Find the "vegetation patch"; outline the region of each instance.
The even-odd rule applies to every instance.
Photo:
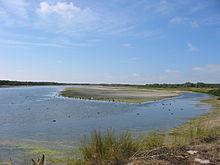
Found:
[[[140,164],[145,164],[147,162],[159,162],[162,164],[177,164],[182,162],[180,161],[191,162],[195,160],[186,152],[194,149],[199,145],[207,145],[211,143],[210,147],[215,146],[214,143],[219,143],[220,127],[210,128],[208,127],[204,128],[199,125],[195,125],[195,123],[190,123],[190,129],[185,129],[181,132],[182,128],[178,128],[168,133],[162,133],[152,132],[147,136],[141,139],[134,139],[130,134],[124,133],[120,135],[116,135],[112,132],[102,133],[95,131],[91,134],[91,138],[85,143],[83,145],[81,149],[83,159],[75,159],[69,160],[68,165],[83,165],[81,164],[90,165],[122,165],[130,163],[139,164],[136,162],[140,162]],[[218,157],[217,157],[220,153],[217,148],[210,148],[210,153],[213,149],[217,151],[212,156],[212,162],[215,163],[218,161]],[[202,157],[201,154],[199,158],[207,156],[204,152]],[[199,155],[204,151],[200,151]]]
[[[101,134],[100,132],[94,131],[91,136],[91,139],[87,142],[84,145],[81,149],[83,157],[85,162],[89,164],[124,164],[127,162],[128,158],[132,156],[133,154],[139,150],[139,144],[132,138],[130,134],[126,133],[124,133],[119,136],[114,135],[114,133],[110,132],[104,133],[106,134]]]
[[[0,162],[0,165],[12,165],[12,163],[10,162]]]

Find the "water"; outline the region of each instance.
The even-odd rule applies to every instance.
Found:
[[[51,148],[51,144],[54,144],[52,148],[56,150],[74,149],[71,146],[79,145],[82,138],[88,135],[93,129],[97,129],[103,131],[111,129],[117,132],[123,131],[142,132],[152,131],[158,128],[166,130],[165,129],[175,127],[180,124],[186,122],[188,117],[194,117],[209,112],[210,105],[206,104],[201,104],[200,100],[208,98],[209,96],[205,94],[193,93],[185,93],[179,97],[172,98],[156,101],[138,104],[122,103],[103,101],[94,101],[65,98],[58,95],[59,92],[66,87],[61,86],[46,86],[42,87],[24,87],[0,88],[0,159],[8,160],[6,155],[9,155],[16,160],[16,155],[22,155],[26,149],[21,145],[32,144],[38,145],[43,144]],[[58,146],[62,144],[62,147]]]

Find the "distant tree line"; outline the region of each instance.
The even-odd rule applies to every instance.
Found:
[[[185,82],[187,83],[179,84],[145,84],[146,87],[157,88],[220,88],[220,84],[212,84],[199,82],[197,83]]]
[[[160,84],[156,83],[152,84],[139,85],[129,84],[99,84],[81,83],[67,83],[49,82],[40,82],[22,81],[16,81],[4,80],[0,80],[0,86],[34,86],[51,85],[100,85],[105,86],[122,87],[132,87],[149,88],[220,88],[220,84],[202,83],[203,82],[194,83],[188,82],[180,84],[165,84],[167,83]]]
[[[4,80],[0,80],[0,86],[39,86],[54,85],[74,85],[72,84],[65,83],[49,82],[38,82],[22,81],[14,81]]]
[[[100,85],[107,86],[112,86],[117,87],[122,86],[127,87],[125,86],[129,87],[129,86],[145,88],[220,88],[220,84],[203,83],[201,82],[196,83],[186,82],[187,83],[177,84],[165,84],[167,83],[160,84],[156,83],[152,84],[139,85],[125,84],[102,84]]]

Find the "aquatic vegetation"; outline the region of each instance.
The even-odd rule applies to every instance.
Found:
[[[12,162],[1,162],[0,160],[0,165],[12,165]]]
[[[32,154],[47,153],[49,155],[57,155],[62,154],[65,152],[56,151],[58,150],[53,150],[46,148],[35,146],[30,146],[26,145],[25,147],[25,145],[23,146],[19,147],[23,149],[30,150],[26,153]]]

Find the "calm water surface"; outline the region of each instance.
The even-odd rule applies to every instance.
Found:
[[[187,121],[186,117],[194,117],[209,112],[210,105],[201,103],[200,100],[208,98],[209,96],[205,94],[191,93],[185,93],[181,96],[162,100],[138,104],[124,103],[101,101],[93,101],[65,98],[58,95],[61,90],[66,87],[60,86],[45,86],[43,87],[24,87],[0,88],[0,160],[4,159],[8,159],[7,156],[10,155],[10,159],[16,160],[16,153],[20,154],[25,153],[26,148],[21,146],[29,143],[38,145],[44,143],[44,147],[46,146],[46,142],[53,144],[61,144],[70,148],[70,146],[74,146],[79,144],[83,137],[87,136],[93,129],[103,130],[110,129],[116,131],[125,131],[146,132],[154,130],[158,128],[163,129],[174,127],[182,123]],[[66,150],[58,146],[57,149]]]

